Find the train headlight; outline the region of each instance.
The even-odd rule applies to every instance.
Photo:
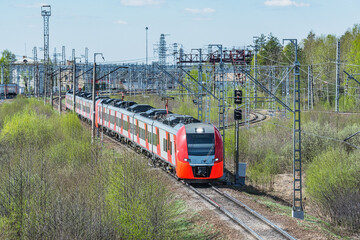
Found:
[[[204,133],[204,128],[195,128],[195,132],[198,133]]]
[[[217,162],[219,161],[219,158],[215,158],[214,161]]]
[[[184,162],[185,161],[190,163],[190,159],[184,158]]]

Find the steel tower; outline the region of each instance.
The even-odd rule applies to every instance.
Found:
[[[46,99],[48,84],[47,85],[48,80],[47,78],[49,74],[49,19],[51,15],[51,6],[49,5],[42,5],[41,10],[41,15],[43,16],[44,22],[44,67],[45,65],[44,74],[44,103],[46,103]]]
[[[165,34],[161,34],[160,38],[159,49],[159,65],[163,66],[166,65],[166,58],[167,50],[165,38]]]

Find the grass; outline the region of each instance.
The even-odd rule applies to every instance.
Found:
[[[339,230],[333,227],[333,225],[326,221],[325,221],[318,217],[312,215],[308,212],[305,211],[304,216],[304,220],[298,220],[296,221],[299,226],[307,230],[311,230],[318,231],[318,230],[322,233],[332,238],[341,239],[350,239],[349,237],[338,234]],[[256,199],[258,203],[263,205],[272,212],[278,215],[289,217],[292,217],[292,207],[283,205],[268,197],[260,196],[255,196],[251,196]]]

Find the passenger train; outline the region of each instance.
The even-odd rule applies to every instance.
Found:
[[[16,84],[0,84],[0,99],[6,99],[15,98],[17,96],[18,92],[18,85]]]
[[[221,134],[215,126],[208,124],[202,123],[193,117],[186,115],[173,114],[165,109],[156,109],[150,106],[120,99],[113,99],[106,97],[97,97],[95,105],[95,123],[96,127],[101,129],[119,140],[126,142],[140,149],[149,155],[157,165],[163,166],[174,173],[179,179],[183,179],[189,182],[205,182],[218,179],[223,176],[223,147]],[[92,98],[90,93],[77,93],[75,97],[76,113],[84,120],[92,122]],[[73,95],[71,89],[66,95],[66,108],[73,111]]]

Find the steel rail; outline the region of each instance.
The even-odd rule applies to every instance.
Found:
[[[211,188],[215,191],[221,195],[225,197],[237,205],[243,208],[253,215],[255,216],[264,222],[275,230],[280,233],[287,238],[291,240],[296,240],[295,238],[291,236],[291,235],[263,216],[240,201],[236,199],[230,195],[222,191],[215,187],[210,184]]]

